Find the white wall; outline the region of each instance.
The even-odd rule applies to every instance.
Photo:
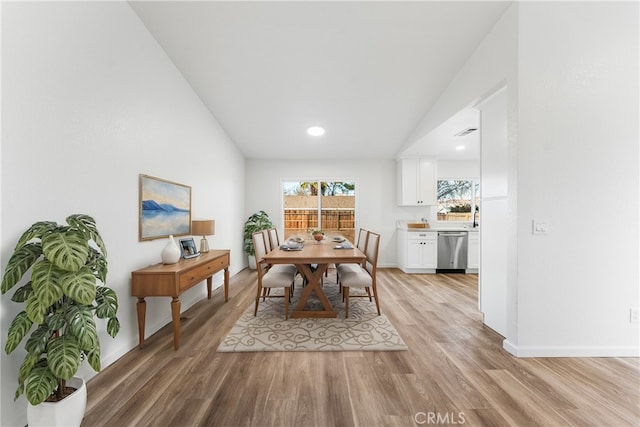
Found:
[[[159,261],[164,240],[138,242],[138,175],[144,173],[192,186],[193,216],[216,219],[216,235],[209,238],[212,247],[231,249],[231,274],[245,266],[241,243],[244,209],[244,159],[125,2],[2,2],[2,121],[1,264],[3,270],[20,234],[37,219],[62,221],[73,212],[93,215],[109,250],[109,272],[107,284],[117,292],[120,304],[118,316],[123,327],[116,339],[108,338],[101,324],[103,368],[138,344],[135,299],[130,296],[130,271]],[[26,400],[22,397],[13,403],[17,371],[24,354],[21,347],[9,356],[1,353],[1,426],[25,425]],[[170,320],[170,298],[149,298],[147,305],[147,337]],[[1,298],[1,332],[3,347],[9,323],[21,306],[10,301],[11,292]],[[186,293],[183,299],[183,310],[206,295],[204,284]],[[93,373],[87,365],[80,371],[86,379]],[[218,274],[213,282],[219,286],[223,280]]]
[[[430,208],[405,207],[396,207],[396,162],[391,160],[333,161],[317,161],[309,160],[281,161],[248,159],[246,163],[246,216],[260,210],[266,210],[275,226],[283,230],[282,197],[279,185],[283,179],[322,179],[357,180],[356,197],[356,228],[362,227],[381,232],[379,267],[397,267],[396,254],[396,219],[414,219],[427,215]]]
[[[504,225],[509,223],[508,161],[507,120],[507,89],[503,88],[478,105],[481,114],[481,199],[482,225],[480,229],[480,253],[481,265],[479,277],[479,305],[485,324],[503,336],[507,335],[508,320],[507,316],[508,238],[508,227]]]
[[[480,161],[455,161],[439,160],[437,163],[437,175],[439,180],[452,178],[459,179],[480,179]]]
[[[629,309],[639,305],[639,141],[639,4],[635,2],[523,2],[520,6],[519,68],[518,207],[518,338],[510,343],[517,354],[526,355],[639,355],[639,327],[629,322]],[[547,236],[534,236],[531,232],[531,219],[546,219],[550,228]]]

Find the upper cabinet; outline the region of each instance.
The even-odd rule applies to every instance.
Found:
[[[421,158],[402,158],[397,160],[398,178],[398,206],[420,206],[437,205],[437,200],[436,181],[437,179],[435,159]]]

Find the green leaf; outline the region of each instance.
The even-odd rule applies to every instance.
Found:
[[[50,331],[47,323],[43,323],[32,333],[26,343],[25,348],[30,355],[38,356],[45,352],[46,348],[48,342],[51,337],[51,331]]]
[[[25,308],[28,317],[33,323],[37,323],[39,324],[44,322],[44,317],[48,310],[50,306],[44,306],[40,301],[35,295],[35,293],[31,293],[27,300]]]
[[[39,356],[28,354],[25,358],[19,370],[18,375],[18,388],[15,395],[14,400],[16,400],[20,395],[24,393],[24,388],[25,382],[34,367],[39,360]]]
[[[38,366],[33,369],[27,378],[26,387],[26,396],[28,401],[33,405],[37,405],[43,402],[51,395],[58,385],[56,375],[46,366]]]
[[[18,283],[25,273],[37,260],[42,254],[42,249],[40,244],[30,243],[16,250],[12,255],[6,267],[0,288],[2,294],[8,292],[14,285]]]
[[[117,335],[120,329],[120,324],[119,320],[115,317],[113,317],[108,320],[107,325],[107,331],[109,335],[113,338]]]
[[[52,331],[57,331],[63,328],[63,325],[64,327],[66,321],[64,316],[64,312],[62,310],[58,310],[52,314],[49,318],[48,320],[49,330]]]
[[[101,286],[97,287],[96,300],[97,305],[96,310],[96,315],[101,319],[115,317],[117,313],[118,307],[118,302],[116,293],[111,289],[107,287]]]
[[[92,351],[87,353],[87,361],[94,371],[99,372],[101,369],[100,353],[100,349],[99,345]]]
[[[77,271],[84,266],[87,261],[89,254],[89,246],[86,238],[79,230],[70,229],[62,233],[48,234],[42,238],[42,249],[45,257],[60,269],[73,272]]]
[[[106,257],[107,255],[106,247],[99,233],[94,219],[90,216],[83,214],[74,214],[66,218],[67,223],[73,227],[80,229],[86,236],[94,241],[99,248],[103,255]]]
[[[96,278],[88,268],[84,267],[77,272],[64,274],[61,278],[61,285],[63,293],[79,303],[86,305],[91,305],[96,297]]]
[[[81,362],[80,349],[77,341],[72,335],[64,335],[50,340],[47,350],[47,365],[55,377],[67,380],[75,375]]]
[[[90,248],[90,254],[86,266],[93,271],[97,278],[103,283],[105,283],[108,270],[108,264],[106,258],[98,251],[93,248]]]
[[[16,316],[9,327],[8,333],[7,340],[5,344],[5,350],[6,354],[12,353],[29,331],[33,323],[29,318],[26,311],[22,311]]]
[[[25,302],[32,291],[32,283],[30,280],[28,283],[24,285],[17,289],[11,298],[11,300],[18,303],[22,303]]]
[[[33,293],[43,306],[47,307],[51,306],[55,302],[61,299],[63,295],[63,290],[60,283],[63,276],[64,272],[47,260],[43,260],[34,265],[32,275],[32,283]]]
[[[68,326],[68,330],[76,339],[81,350],[90,351],[99,346],[98,336],[95,323],[92,312],[89,308],[77,306],[73,306],[67,311],[66,315]]]
[[[30,241],[34,239],[42,239],[43,236],[49,233],[57,228],[57,224],[55,222],[47,221],[35,222],[28,230],[26,230],[20,238],[16,246],[15,250],[17,250],[28,243]]]

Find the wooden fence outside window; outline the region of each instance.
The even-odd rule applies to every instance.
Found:
[[[329,236],[336,235],[340,235],[353,242],[355,234],[355,214],[353,209],[321,209],[321,228]],[[318,228],[318,214],[316,209],[311,210],[299,209],[286,209],[284,212],[284,229],[285,239],[295,235],[307,235],[309,229]]]

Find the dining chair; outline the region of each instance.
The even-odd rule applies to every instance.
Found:
[[[260,231],[263,233],[264,238],[264,242],[266,253],[270,252],[273,249],[270,244],[270,233],[269,229],[264,229]]]
[[[271,228],[262,230],[264,237],[264,242],[265,254],[275,249],[279,248],[279,243],[274,246],[274,242],[279,242],[279,237],[278,237],[276,228]],[[287,273],[293,271],[296,275],[298,272],[297,268],[294,264],[286,265],[280,265],[274,266],[269,265],[269,269],[273,267],[279,270],[285,269]],[[263,294],[268,295],[272,289],[269,288],[263,288]],[[275,232],[275,239],[272,239],[273,232]],[[293,286],[291,292],[293,295]]]
[[[273,250],[280,247],[280,240],[278,232],[278,231],[275,227],[268,229],[268,231],[269,241],[271,250]]]
[[[362,268],[366,268],[366,259],[360,263],[349,263],[336,265],[336,282],[338,283],[339,291],[342,295],[342,287],[341,282],[339,277],[341,272],[352,271],[358,271]],[[367,239],[369,231],[363,228],[359,228],[358,237],[357,241],[356,246],[360,251],[366,254],[366,251],[368,239]],[[343,295],[343,302],[344,300],[344,293]]]
[[[264,252],[265,254],[271,251],[270,244],[270,236],[269,229],[264,229],[259,231],[263,234],[263,240],[261,241],[265,242],[260,246],[264,246]],[[263,294],[263,301],[267,300],[266,299],[266,296],[270,293],[271,289],[269,288],[263,288],[262,292]]]
[[[365,251],[366,259],[364,266],[358,266],[355,268],[349,267],[349,264],[344,264],[345,267],[341,268],[340,275],[340,283],[342,287],[345,304],[345,318],[348,318],[349,310],[349,299],[355,297],[368,297],[371,302],[372,292],[374,297],[378,315],[381,315],[377,290],[376,275],[380,234],[368,230],[366,241],[366,247]],[[350,288],[357,288],[365,290],[367,294],[356,294],[350,295]]]
[[[265,243],[267,240],[270,246],[270,250],[272,250],[280,248],[281,242],[277,228],[274,227],[267,230],[268,236],[268,241],[266,237],[265,238]],[[294,270],[298,274],[299,272],[296,266],[292,264],[290,265],[286,265],[289,270]],[[284,266],[279,264],[278,268],[282,268]]]
[[[284,302],[285,320],[288,320],[289,303],[291,299],[291,292],[294,282],[297,270],[294,265],[275,265],[269,266],[263,259],[267,252],[266,246],[265,235],[261,230],[252,234],[255,252],[256,264],[258,275],[257,291],[254,314],[256,317],[260,299],[284,297]],[[269,290],[273,288],[283,288],[285,295],[273,295],[269,292],[263,292],[263,290]]]
[[[356,246],[361,252],[366,253],[367,238],[369,231],[363,228],[359,228],[358,237],[356,244]],[[365,263],[364,261],[360,264],[356,263],[338,264],[336,266],[336,282],[339,284],[340,282],[339,277],[341,268],[344,272],[345,269],[354,270],[358,270],[359,267],[365,267]],[[341,286],[339,285],[339,292],[343,292]],[[342,265],[343,267],[339,267]]]

